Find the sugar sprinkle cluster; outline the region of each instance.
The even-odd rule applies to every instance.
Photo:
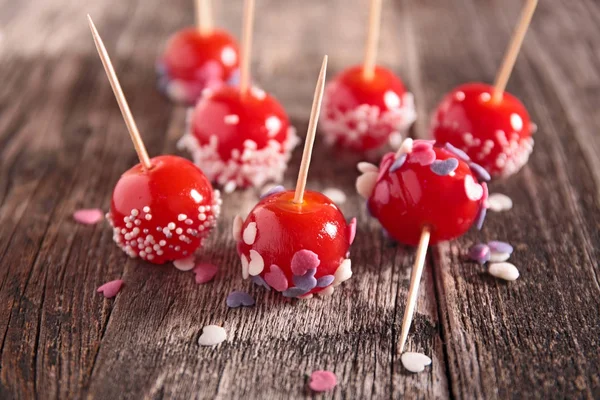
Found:
[[[513,251],[513,247],[508,243],[500,241],[491,241],[486,244],[480,243],[474,245],[469,249],[468,256],[471,260],[476,262],[483,266],[488,263],[487,271],[490,275],[509,281],[515,281],[519,276],[519,271],[513,264],[506,262],[510,257]]]

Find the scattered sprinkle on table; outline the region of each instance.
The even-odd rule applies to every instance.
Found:
[[[339,205],[346,203],[347,197],[343,191],[337,188],[329,187],[325,189],[324,188],[323,194],[333,201],[335,204]]]
[[[409,371],[415,373],[423,372],[424,368],[432,363],[432,359],[422,353],[412,352],[406,352],[401,355],[401,360],[404,367]]]
[[[470,259],[477,262],[482,265],[489,261],[491,256],[490,249],[486,244],[479,243],[474,245],[469,249],[469,253],[468,255]]]
[[[198,263],[193,270],[195,276],[195,280],[197,284],[202,284],[210,282],[215,276],[218,271],[218,267],[212,264],[208,263]]]
[[[247,293],[242,291],[232,291],[228,296],[226,300],[227,306],[231,308],[237,308],[241,306],[249,307],[255,305],[255,301],[253,297]]]
[[[508,211],[513,207],[513,203],[511,198],[503,194],[499,193],[494,193],[489,196],[487,200],[490,210],[496,212]]]
[[[318,392],[322,392],[332,390],[337,384],[337,378],[334,372],[323,370],[313,371],[310,377],[309,386],[311,390]]]
[[[208,325],[203,328],[203,332],[199,338],[198,344],[202,346],[214,346],[219,344],[226,340],[227,334],[224,328],[216,325]]]
[[[98,209],[81,209],[74,212],[73,217],[75,221],[82,224],[91,225],[95,224],[99,222],[103,219],[104,214],[102,210]]]
[[[513,264],[506,262],[500,262],[498,263],[491,263],[488,268],[488,273],[493,276],[508,281],[515,281],[520,275],[518,270]]]
[[[102,293],[105,298],[112,298],[116,296],[120,290],[124,282],[123,281],[123,280],[118,279],[120,280],[114,280],[106,283],[100,286],[97,290],[98,293]]]
[[[184,271],[188,271],[194,268],[195,266],[195,260],[194,256],[190,256],[185,258],[173,261],[173,265],[179,270]]]

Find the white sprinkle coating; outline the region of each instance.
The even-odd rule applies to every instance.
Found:
[[[363,104],[353,109],[341,112],[330,99],[338,90],[338,82],[333,81],[326,86],[320,122],[325,134],[325,143],[330,144],[341,142],[347,145],[360,145],[364,137],[383,138],[386,143],[390,136],[397,135],[403,136],[416,119],[413,94],[405,92],[401,100],[395,92],[393,96],[388,93],[384,96],[388,109],[383,112],[378,106]]]
[[[241,231],[243,223],[243,219],[238,215],[236,215],[233,222],[233,226],[232,231],[234,240],[237,241],[241,240]]]
[[[264,261],[262,256],[256,251],[252,249],[251,251],[250,249],[250,261],[248,267],[248,271],[249,275],[254,276],[258,275],[263,271],[264,267]]]
[[[374,172],[367,172],[358,177],[356,181],[356,189],[359,195],[365,199],[369,199],[377,182],[378,173]]]
[[[344,259],[340,265],[336,270],[334,276],[334,280],[331,286],[337,286],[347,280],[351,278],[352,274],[351,265],[351,259]]]
[[[489,262],[503,262],[509,259],[511,255],[511,253],[493,252],[491,252]]]
[[[513,206],[513,202],[511,198],[503,194],[499,193],[494,193],[489,195],[487,202],[488,202],[489,210],[496,212],[500,212],[510,210]]]

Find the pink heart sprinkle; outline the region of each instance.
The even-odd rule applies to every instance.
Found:
[[[197,284],[203,284],[211,281],[215,276],[218,270],[218,267],[212,264],[208,263],[198,263],[193,270],[195,276],[195,280]]]
[[[469,199],[473,201],[479,201],[483,196],[484,192],[484,188],[480,184],[476,182],[471,175],[466,175],[464,183],[465,187],[466,194]]]
[[[310,377],[309,387],[314,391],[319,392],[328,391],[333,389],[337,384],[337,377],[333,372],[329,371],[322,370],[318,370],[313,372]]]
[[[319,258],[317,254],[307,249],[303,249],[298,251],[293,255],[291,263],[291,268],[294,275],[303,276],[308,270],[317,268],[319,266],[320,262]]]
[[[288,289],[288,281],[285,275],[281,269],[276,265],[271,265],[269,272],[264,275],[264,279],[267,283],[270,286],[277,291],[281,292]]]
[[[352,218],[352,219],[349,225],[348,226],[349,244],[351,245],[353,242],[355,238],[356,234],[356,226],[357,222],[356,218]]]
[[[76,222],[83,224],[90,225],[95,224],[102,220],[104,214],[102,210],[98,209],[81,209],[74,212],[73,217]]]
[[[435,140],[417,140],[413,141],[413,151],[416,152],[432,149],[434,144],[435,144]]]
[[[103,294],[105,298],[112,298],[116,296],[120,290],[124,282],[123,281],[123,280],[118,279],[120,280],[114,280],[106,283],[101,286],[97,289],[97,292]]]
[[[421,149],[420,151],[416,151],[413,147],[413,153],[408,157],[407,162],[412,163],[418,163],[423,166],[427,166],[432,164],[436,159],[436,154],[434,150],[430,148],[431,149]]]

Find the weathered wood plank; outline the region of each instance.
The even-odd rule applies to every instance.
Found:
[[[154,89],[153,61],[168,34],[193,20],[192,1],[175,0],[166,7],[158,0],[82,4],[69,0],[45,3],[0,1],[2,31],[0,70],[0,328],[0,398],[193,398],[311,398],[305,375],[318,368],[334,370],[341,381],[332,398],[417,398],[600,397],[599,329],[600,175],[598,160],[600,115],[598,111],[598,5],[593,2],[542,2],[508,90],[522,98],[540,127],[533,159],[521,174],[492,186],[515,199],[514,211],[491,215],[485,230],[433,249],[424,274],[415,323],[408,342],[409,349],[432,355],[434,365],[421,375],[405,374],[399,362],[396,348],[414,250],[388,244],[353,189],[357,156],[333,154],[318,141],[308,187],[315,190],[336,186],[350,195],[342,208],[347,217],[358,216],[359,234],[352,250],[355,277],[328,299],[292,303],[242,282],[229,228],[234,214],[247,212],[258,198],[252,190],[225,196],[224,216],[200,256],[222,267],[215,282],[197,287],[191,274],[129,260],[113,245],[107,225],[77,226],[70,217],[78,207],[108,207],[111,189],[121,173],[136,162],[121,117],[92,44],[83,15],[91,12],[107,45],[150,153],[172,152],[183,129],[186,110],[170,106]],[[385,2],[380,51],[381,63],[395,69],[415,94],[420,115],[413,135],[427,136],[428,116],[442,94],[457,84],[472,80],[491,81],[521,4],[516,0],[491,2],[398,0]],[[364,0],[287,2],[260,0],[258,4],[254,66],[256,81],[282,101],[300,134],[304,133],[319,61],[324,53],[330,54],[330,77],[346,66],[362,61],[366,4]],[[507,238],[518,245],[513,259],[523,278],[509,285],[494,281],[463,260],[462,253],[473,241]],[[198,347],[197,341],[202,325],[221,322],[231,335],[228,342],[215,349]],[[218,18],[230,30],[239,33],[241,2],[215,2]],[[223,299],[232,289],[248,289],[258,300],[255,308],[228,310]],[[116,300],[105,300],[94,291],[101,283],[121,276],[127,283]],[[284,184],[293,186],[300,156],[297,150]]]

